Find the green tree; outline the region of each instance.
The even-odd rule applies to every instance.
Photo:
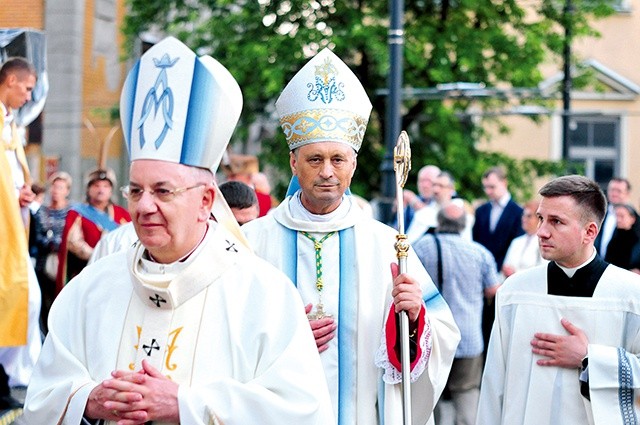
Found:
[[[124,26],[128,47],[139,33],[152,29],[174,35],[201,54],[211,54],[228,68],[242,87],[245,103],[242,120],[235,137],[242,141],[247,135],[248,126],[260,116],[274,119],[273,103],[288,81],[313,53],[328,46],[349,64],[369,93],[374,108],[359,158],[359,167],[352,186],[354,192],[371,197],[379,190],[381,178],[379,168],[384,153],[385,97],[377,93],[386,87],[389,69],[387,40],[388,22],[388,1],[375,0],[128,0],[129,11]],[[563,23],[572,25],[574,37],[597,35],[589,25],[591,19],[612,13],[607,0],[573,0],[575,11],[568,19],[562,13],[564,3],[556,0],[534,0],[527,2],[512,0],[405,0],[404,87],[433,88],[443,83],[458,82],[482,83],[489,87],[534,87],[543,79],[538,66],[551,57],[559,62],[564,36]],[[479,176],[490,166],[501,164],[507,167],[518,197],[523,198],[531,193],[530,180],[536,176],[561,171],[560,165],[542,161],[517,161],[500,154],[477,150],[476,143],[487,135],[482,128],[487,118],[469,121],[467,112],[472,103],[486,111],[495,111],[520,100],[492,97],[484,99],[405,99],[404,104],[403,128],[407,129],[412,141],[414,171],[409,181],[415,182],[415,173],[422,164],[433,163],[451,171],[460,183],[460,194],[469,200],[482,195]],[[271,139],[263,140],[262,161],[288,169],[288,156],[284,137],[279,132]]]

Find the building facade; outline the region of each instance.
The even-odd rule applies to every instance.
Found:
[[[563,76],[562,63],[549,64],[542,68],[547,78],[539,87],[540,91],[555,99],[552,107],[542,114],[537,124],[524,115],[512,115],[504,117],[502,121],[511,128],[510,134],[500,135],[496,131],[489,141],[482,144],[483,149],[499,151],[520,159],[529,158],[559,160],[566,154],[569,161],[578,165],[588,177],[595,179],[605,188],[609,178],[616,176],[629,178],[633,188],[632,197],[634,205],[638,209],[640,197],[640,167],[635,166],[640,162],[640,60],[635,55],[636,49],[640,47],[640,0],[627,0],[617,3],[617,12],[611,16],[592,23],[601,36],[597,38],[580,39],[573,42],[572,48],[576,63],[580,64],[572,74],[588,71],[593,78],[592,83],[571,92],[571,102],[568,145],[563,149],[563,134],[561,88]]]
[[[113,117],[128,64],[121,62],[123,37],[119,31],[125,12],[124,0],[4,0],[0,12],[0,27],[27,27],[46,31],[48,47],[49,94],[42,117],[42,141],[27,148],[35,178],[43,180],[55,169],[69,171],[74,178],[73,199],[80,199],[84,196],[83,177],[88,169],[95,167],[102,151],[109,166],[115,170],[120,183],[127,178],[127,159],[117,118]],[[489,141],[481,142],[482,149],[499,151],[516,158],[561,159],[564,153],[590,177],[604,185],[613,175],[629,178],[634,188],[640,187],[640,167],[633,166],[640,161],[640,60],[633,54],[640,43],[640,0],[617,0],[618,12],[593,24],[602,37],[576,40],[573,44],[573,51],[583,67],[596,76],[592,85],[572,92],[568,147],[563,147],[561,87],[563,75],[561,63],[547,64],[542,68],[547,78],[539,87],[542,93],[555,99],[550,108],[540,113],[538,123],[521,114],[506,115],[500,120],[512,129],[508,135],[495,131]],[[634,195],[635,206],[639,207],[640,192],[639,188]]]
[[[126,73],[126,64],[121,62],[123,37],[119,31],[125,11],[124,0],[4,0],[0,9],[0,28],[31,28],[45,31],[47,41],[47,66],[49,78],[49,93],[41,118],[42,136],[38,143],[28,143],[27,150],[34,180],[44,181],[53,171],[60,170],[68,171],[74,179],[72,198],[79,201],[84,197],[84,176],[88,170],[97,166],[101,154],[109,167],[113,168],[120,182],[127,176],[127,162],[118,120],[113,118],[113,112],[118,105],[120,92]]]

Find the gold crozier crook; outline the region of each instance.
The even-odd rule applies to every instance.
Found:
[[[396,178],[396,189],[397,211],[398,232],[395,245],[396,253],[398,259],[399,273],[407,273],[407,256],[409,249],[409,245],[404,227],[404,218],[403,189],[408,177],[409,172],[411,168],[411,155],[409,139],[406,132],[402,131],[399,136],[394,151],[394,167]],[[403,425],[411,425],[410,350],[409,327],[409,321],[407,311],[401,311],[398,316],[400,326],[402,391],[403,403]]]

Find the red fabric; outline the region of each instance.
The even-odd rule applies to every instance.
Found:
[[[68,234],[71,227],[78,217],[81,217],[81,225],[85,241],[92,247],[96,246],[102,235],[102,230],[96,224],[82,216],[74,210],[70,209],[66,217],[62,238],[58,254],[59,263],[58,264],[58,271],[56,281],[56,294],[60,292],[66,283],[72,278],[80,272],[80,270],[72,270],[67,263],[68,256],[67,241]],[[122,207],[113,204],[109,206],[108,211],[111,218],[120,225],[132,221],[128,211]]]
[[[271,208],[272,206],[272,201],[270,195],[260,192],[256,191],[259,207],[259,217],[265,216]]]
[[[389,308],[389,313],[386,325],[386,338],[387,352],[390,362],[397,370],[401,371],[401,363],[400,359],[401,355],[401,337],[399,333],[399,323],[397,324],[395,309],[394,304]],[[418,316],[417,330],[415,340],[419,342],[425,327],[425,322],[424,318],[425,314],[425,306],[423,305]],[[412,371],[422,354],[420,344],[416,343],[416,353],[411,362],[410,368]]]

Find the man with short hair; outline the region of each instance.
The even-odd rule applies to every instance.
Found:
[[[259,208],[258,201],[255,190],[250,187],[246,184],[239,181],[229,181],[220,185],[220,190],[228,204],[237,222],[241,226],[250,221],[259,217]]]
[[[480,398],[477,425],[526,424],[549,425],[593,424],[597,425],[638,423],[639,413],[634,390],[640,387],[637,377],[640,372],[640,303],[640,276],[607,263],[600,257],[593,245],[606,210],[606,199],[597,183],[582,176],[562,176],[544,185],[538,193],[543,197],[536,212],[540,223],[537,232],[542,257],[550,263],[518,272],[507,279],[496,295],[496,319],[491,336]]]
[[[64,288],[51,309],[49,333],[27,394],[23,419],[25,424],[146,424],[299,424],[324,425],[332,423],[330,402],[319,359],[299,297],[286,277],[271,265],[250,253],[234,233],[239,231],[222,218],[217,223],[209,219],[215,203],[226,205],[213,179],[212,169],[217,166],[238,120],[242,105],[242,93],[229,71],[209,56],[199,57],[179,41],[169,37],[148,50],[134,66],[123,86],[120,109],[123,131],[131,160],[129,185],[123,188],[139,241],[126,251],[117,252],[87,267]],[[168,114],[149,119],[158,102],[162,103]]]
[[[509,192],[506,173],[502,167],[493,167],[486,171],[482,178],[482,183],[488,202],[477,208],[473,230],[473,240],[483,245],[493,254],[496,261],[497,271],[501,269],[503,261],[511,241],[524,233],[521,224],[521,218],[523,210],[512,198]]]
[[[407,229],[407,238],[410,243],[417,241],[426,233],[437,226],[437,215],[440,209],[452,202],[457,203],[460,207],[464,207],[464,203],[462,199],[453,197],[456,192],[455,185],[455,181],[452,175],[448,171],[443,171],[432,181],[432,202],[428,205],[416,212],[410,226]],[[471,226],[465,225],[465,236],[471,239]]]
[[[86,178],[86,202],[72,206],[67,214],[60,247],[58,252],[59,260],[58,273],[56,281],[56,289],[59,293],[64,286],[86,266],[96,245],[102,236],[123,224],[132,221],[129,212],[122,207],[112,202],[113,189],[117,184],[114,170],[98,168],[89,172]]]
[[[366,92],[352,71],[330,49],[324,49],[308,62],[286,86],[275,105],[290,151],[290,166],[294,176],[288,196],[272,213],[242,226],[255,252],[285,272],[295,284],[303,300],[324,368],[334,408],[334,423],[340,425],[400,423],[402,419],[402,404],[399,356],[399,337],[396,332],[396,312],[407,311],[414,355],[411,360],[412,392],[412,423],[424,424],[431,420],[433,407],[443,388],[460,335],[448,308],[413,251],[408,252],[408,273],[398,274],[395,244],[397,231],[365,215],[347,191],[356,169],[358,151],[362,143],[371,108]]]
[[[418,195],[407,189],[403,190],[403,200],[405,207],[404,221],[406,230],[411,223],[416,212],[426,207],[428,207],[434,204],[433,193],[433,182],[441,172],[440,168],[434,165],[425,165],[418,171],[417,181]]]
[[[28,226],[29,211],[28,206],[34,200],[35,196],[31,190],[31,178],[21,138],[16,125],[14,112],[31,100],[31,95],[36,83],[36,71],[32,64],[22,57],[14,57],[6,60],[0,69],[0,124],[5,151],[9,162],[7,170],[12,170],[12,176],[18,196],[21,212],[25,227]]]
[[[595,242],[595,246],[599,254],[602,258],[606,258],[607,250],[609,244],[617,226],[617,221],[615,211],[615,206],[619,204],[630,204],[630,200],[631,184],[626,178],[614,177],[608,182],[606,195],[608,202],[607,211],[601,229]]]
[[[0,408],[15,407],[18,403],[9,396],[8,388],[27,385],[41,348],[39,320],[41,301],[40,291],[33,265],[29,257],[27,233],[30,215],[28,206],[34,200],[35,196],[31,189],[31,179],[22,141],[15,120],[17,110],[31,100],[31,95],[36,83],[36,71],[32,64],[23,58],[16,57],[7,59],[0,69],[0,137],[3,151],[0,155],[0,368],[4,368],[9,376],[8,382],[4,372],[0,371]]]
[[[504,259],[512,240],[524,233],[521,222],[523,210],[512,198],[509,192],[506,171],[501,167],[494,167],[489,169],[483,174],[482,183],[488,202],[478,207],[475,213],[475,220],[472,230],[472,239],[484,246],[493,254],[498,272],[502,269]],[[494,319],[494,306],[486,299],[483,316],[483,332],[486,346],[488,345],[489,337]]]
[[[425,267],[436,283],[440,292],[451,309],[455,320],[461,332],[461,341],[457,348],[455,357],[446,387],[450,392],[454,404],[456,425],[473,425],[475,421],[483,364],[483,353],[484,347],[481,324],[483,303],[483,297],[492,298],[499,285],[494,259],[491,253],[480,244],[467,240],[461,235],[466,225],[466,212],[458,205],[449,202],[437,214],[436,232],[425,235],[413,244],[416,253]],[[442,415],[440,403],[436,408],[436,424]]]

